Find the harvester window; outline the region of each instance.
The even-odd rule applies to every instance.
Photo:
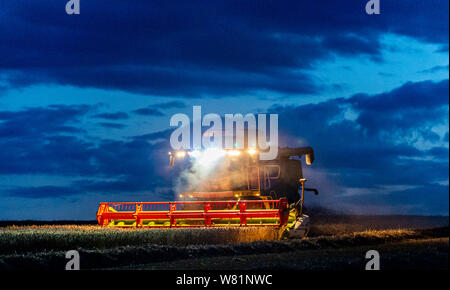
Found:
[[[263,170],[264,172],[264,185],[265,189],[267,189],[271,188],[271,180],[278,179],[280,178],[280,166],[278,165],[265,165]]]
[[[259,167],[257,166],[249,166],[248,169],[248,189],[251,190],[260,190],[260,182]]]

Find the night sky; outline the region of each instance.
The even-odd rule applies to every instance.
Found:
[[[365,11],[366,0],[326,1],[213,0],[165,1],[81,0],[81,15],[65,14],[65,0],[4,0],[0,4],[0,219],[94,219],[99,201],[152,201],[173,200],[176,172],[168,166],[170,118],[175,113],[192,114],[192,106],[201,105],[203,113],[274,113],[279,114],[280,143],[284,146],[312,146],[316,152],[316,163],[305,169],[308,187],[319,188],[320,196],[306,196],[306,203],[350,213],[449,215],[449,0],[381,0],[381,15],[368,15]]]

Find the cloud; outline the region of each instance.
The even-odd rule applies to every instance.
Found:
[[[416,82],[418,83],[408,82],[400,87],[388,92],[374,96],[359,94],[351,98],[350,102],[354,105],[356,109],[390,113],[393,111],[404,110],[410,110],[415,108],[424,109],[432,109],[444,105],[448,105],[448,97],[449,83],[447,79],[436,83],[430,81]]]
[[[5,138],[10,138],[26,136],[28,137],[48,134],[69,133],[76,133],[85,131],[79,126],[79,118],[88,112],[93,107],[86,105],[53,105],[46,107],[36,107],[18,111],[0,111],[0,141]]]
[[[336,99],[317,104],[311,104],[294,107],[274,106],[269,112],[279,114],[280,137],[282,144],[292,147],[311,145],[316,151],[316,164],[306,172],[311,175],[310,186],[316,186],[323,191],[330,206],[337,203],[351,207],[344,193],[351,190],[354,205],[358,204],[363,207],[374,198],[378,200],[378,210],[383,210],[381,205],[402,208],[401,200],[405,204],[412,204],[409,213],[418,213],[423,200],[407,198],[409,191],[413,195],[420,191],[425,183],[439,192],[434,200],[436,203],[446,189],[448,194],[448,183],[449,168],[448,163],[448,144],[443,143],[447,135],[442,131],[442,137],[432,130],[437,126],[448,126],[448,80],[438,82],[429,82],[407,83],[400,87],[389,92],[375,95],[359,94],[346,99]],[[439,209],[439,213],[448,212],[448,204],[435,203],[434,207]],[[394,187],[408,187],[396,196]],[[427,150],[423,144],[435,144]],[[316,171],[323,173],[319,177]],[[428,208],[432,212],[432,204]]]
[[[147,173],[154,165],[149,159],[157,145],[147,143],[158,136],[151,134],[133,138],[128,141],[116,141],[108,140],[92,141],[87,132],[78,128],[85,126],[78,120],[83,116],[87,115],[92,107],[86,105],[74,106],[53,105],[48,107],[27,108],[20,111],[0,111],[0,160],[0,174],[51,174],[71,176],[83,176],[90,177],[94,176],[107,177],[140,176]],[[122,128],[123,124],[113,123],[102,123],[101,125],[110,128]],[[167,148],[161,156],[167,157]],[[146,166],[140,164],[146,162]]]
[[[99,122],[99,125],[106,128],[117,129],[122,129],[126,127],[126,125],[118,123],[105,122],[101,122],[100,124]]]
[[[280,141],[282,146],[293,147],[311,145],[316,151],[316,161],[312,168],[304,168],[309,186],[320,188],[320,205],[341,207],[347,209],[365,209],[368,204],[373,205],[372,212],[382,212],[389,208],[411,213],[446,213],[448,203],[443,203],[443,192],[448,189],[448,132],[434,132],[433,128],[448,125],[448,80],[437,82],[428,81],[405,84],[391,91],[374,95],[359,94],[346,98],[340,98],[319,103],[296,106],[273,106],[268,112],[279,114]],[[89,133],[78,128],[84,127],[80,120],[91,112],[91,107],[86,105],[70,106],[55,105],[46,107],[28,108],[18,111],[0,111],[0,174],[12,174],[24,176],[35,174],[63,176],[72,180],[67,186],[55,185],[46,180],[46,184],[15,187],[6,189],[6,194],[23,198],[78,196],[106,194],[119,196],[146,192],[148,200],[158,193],[159,198],[173,199],[173,182],[179,171],[168,166],[169,137],[172,129],[140,135],[120,140],[96,139],[90,138]],[[23,124],[33,125],[22,130]],[[419,199],[420,192],[427,195]],[[7,130],[10,126],[16,130]]]
[[[143,108],[137,109],[133,111],[135,114],[147,116],[164,116],[164,113],[159,110],[155,108],[149,107],[145,108]]]
[[[75,195],[78,195],[82,193],[77,190],[73,188],[60,186],[38,186],[36,187],[18,187],[8,190],[7,189],[7,194],[15,197],[32,198],[37,198],[35,199],[44,198],[62,198]]]
[[[79,137],[86,133],[80,119],[91,111],[93,107],[86,105],[50,105],[52,106],[27,108],[17,111],[0,111],[0,160],[0,174],[36,174],[40,173],[61,175],[70,174],[92,174],[96,169],[91,167],[91,148],[95,145]]]
[[[355,110],[359,111],[358,123],[364,127],[369,132],[389,131],[400,130],[404,131],[413,128],[421,127],[425,130],[424,134],[429,133],[427,125],[432,125],[444,119],[441,117],[448,112],[449,99],[448,98],[449,84],[448,79],[437,83],[427,81],[416,83],[409,82],[398,88],[386,93],[375,96],[370,96],[361,94],[352,97],[349,101]]]
[[[123,112],[118,112],[114,113],[102,113],[94,115],[93,114],[93,118],[99,118],[109,120],[117,120],[128,119],[129,117],[127,113]]]
[[[168,101],[170,102],[166,102],[153,105],[155,107],[160,107],[162,109],[181,108],[185,108],[186,106],[187,105],[183,102],[179,101]]]
[[[446,44],[442,44],[438,50],[436,52],[444,53],[448,53],[449,51],[449,47],[448,43]]]
[[[374,207],[382,208],[388,206],[392,208],[396,208],[396,214],[407,214],[414,213],[424,215],[448,215],[449,191],[448,185],[430,184],[424,184],[413,188],[400,190],[395,190],[390,192],[375,194],[344,197],[342,202],[355,207],[361,207],[360,213],[364,213],[364,211],[368,205]]]
[[[45,185],[25,185],[8,188],[4,186],[2,191],[9,196],[24,198],[62,198],[68,196],[74,197],[87,194],[135,192],[139,191],[156,192],[168,196],[171,191],[171,181],[174,174],[169,171],[167,152],[169,146],[167,137],[165,143],[160,142],[162,136],[167,136],[166,132],[160,132],[134,137],[124,141],[102,140],[91,138],[87,132],[76,127],[85,127],[79,120],[90,113],[92,107],[86,105],[74,106],[53,105],[46,107],[28,108],[18,111],[0,111],[0,174],[21,176],[26,180],[28,175],[44,175],[41,180]],[[53,185],[52,176],[63,176],[70,181],[67,186]],[[113,123],[101,123],[100,125],[109,128],[122,128],[123,124]],[[19,129],[28,123],[31,128]],[[17,128],[11,131],[10,127]]]
[[[144,108],[137,109],[133,111],[135,114],[147,116],[162,116],[166,115],[161,111],[164,110],[175,108],[182,108],[186,107],[186,104],[182,102],[178,101],[170,101],[168,102],[154,104]]]
[[[350,56],[364,56],[378,61],[382,60],[380,37],[387,32],[412,37],[425,42],[448,45],[448,2],[444,1],[431,5],[425,1],[388,1],[383,4],[383,13],[374,18],[365,14],[364,3],[358,0],[348,1],[344,4],[338,1],[263,1],[213,1],[201,2],[171,1],[166,3],[142,0],[131,3],[111,3],[105,0],[83,2],[83,13],[74,17],[67,17],[60,5],[50,0],[35,2],[16,0],[13,5],[9,4],[2,5],[2,17],[0,28],[4,45],[0,45],[0,54],[9,56],[0,60],[0,72],[10,87],[17,88],[38,84],[56,84],[119,90],[165,96],[196,97],[212,95],[222,96],[276,92],[283,95],[296,94],[311,94],[321,92],[322,86],[303,71],[315,66],[318,62],[332,58],[337,55]]]
[[[437,65],[439,66],[435,66],[429,69],[423,70],[418,72],[421,73],[427,74],[431,73],[434,73],[442,71],[448,71],[449,69],[449,65]]]

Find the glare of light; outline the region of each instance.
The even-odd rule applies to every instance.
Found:
[[[201,154],[196,158],[196,160],[201,167],[207,169],[213,167],[220,158],[224,156],[225,152],[224,150],[216,148],[209,148],[199,153]]]
[[[249,149],[248,152],[250,155],[253,155],[258,152],[254,149]]]
[[[230,150],[226,152],[228,153],[227,154],[230,156],[238,156],[240,155],[240,151],[238,150]]]
[[[176,157],[179,158],[184,158],[186,156],[186,152],[184,151],[177,151],[176,153]]]
[[[197,150],[193,151],[192,151],[188,153],[189,155],[190,156],[196,158],[200,157],[201,153],[202,155],[201,151]]]
[[[179,197],[182,198],[183,198],[183,194],[180,194]]]

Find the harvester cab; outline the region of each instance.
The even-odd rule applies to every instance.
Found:
[[[290,236],[305,236],[309,229],[309,218],[304,212],[303,204],[305,191],[311,191],[317,194],[318,190],[305,187],[306,180],[303,175],[301,158],[305,156],[306,164],[311,165],[314,161],[314,151],[310,146],[301,148],[279,148],[277,158],[273,160],[260,160],[258,151],[254,149],[230,150],[213,149],[169,152],[170,161],[168,165],[173,166],[180,161],[181,172],[180,183],[184,191],[178,194],[176,202],[165,202],[101,203],[97,214],[98,223],[102,225],[126,227],[204,227],[239,226],[269,226],[278,227]]]

